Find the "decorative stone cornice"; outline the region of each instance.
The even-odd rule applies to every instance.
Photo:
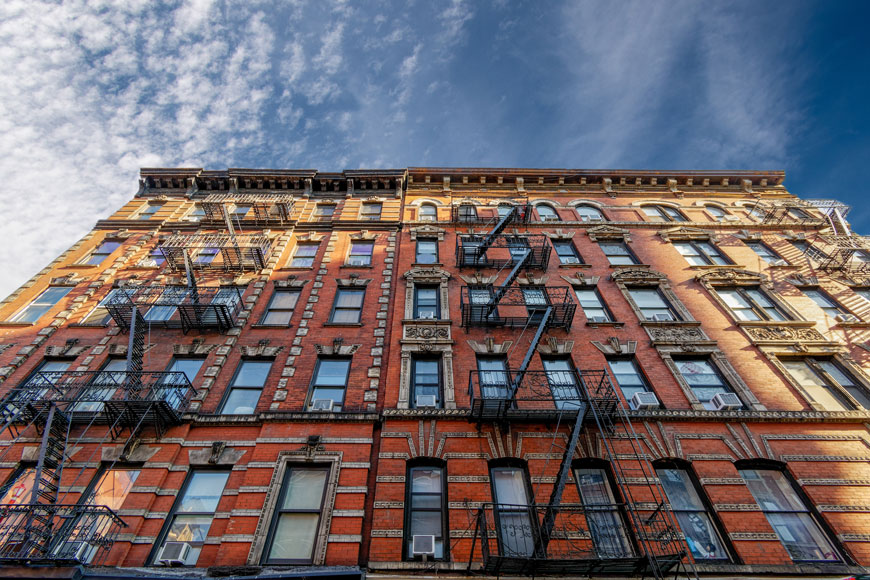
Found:
[[[616,271],[611,274],[610,279],[618,283],[634,285],[658,285],[663,282],[667,282],[667,276],[663,273],[646,268],[624,268]]]
[[[403,342],[409,341],[442,342],[452,343],[450,331],[450,323],[446,322],[427,324],[422,324],[418,322],[408,322],[403,325]]]
[[[492,337],[486,337],[484,341],[468,340],[466,341],[474,353],[483,354],[507,354],[514,341],[506,341],[502,343],[495,343],[494,338]]]
[[[88,344],[84,345],[78,345],[78,339],[72,339],[67,341],[65,345],[61,345],[45,346],[45,356],[50,357],[66,357],[75,358],[87,351],[92,345]]]
[[[314,344],[314,349],[318,355],[331,356],[348,356],[354,354],[363,345],[357,344],[345,345],[338,341],[335,341],[331,344]]]
[[[808,342],[829,344],[829,342],[820,332],[813,328],[796,327],[788,326],[743,326],[743,330],[754,343],[761,344],[781,344],[799,342]]]
[[[600,276],[583,276],[579,273],[572,276],[563,275],[560,277],[570,285],[580,287],[592,287],[597,286]]]
[[[320,242],[325,236],[325,234],[322,234],[315,231],[309,231],[308,233],[299,235],[298,234],[296,238],[297,242],[303,242],[307,243],[314,242]]]
[[[566,231],[561,229],[557,229],[553,232],[543,232],[547,237],[551,239],[570,239],[574,237],[576,230]]]
[[[108,345],[107,351],[108,355],[118,357],[125,357],[128,352],[128,344],[114,344]],[[153,343],[145,345],[143,352],[147,352],[156,345]]]
[[[547,355],[567,355],[571,353],[575,342],[571,340],[559,340],[554,337],[548,337],[540,343],[537,349],[540,354]]]
[[[593,241],[606,240],[614,240],[630,242],[630,232],[629,230],[610,225],[601,225],[586,229],[588,237]]]
[[[173,354],[178,355],[190,355],[203,356],[207,355],[215,348],[219,346],[218,344],[206,344],[202,341],[195,340],[192,344],[177,344],[173,345]]]
[[[526,285],[541,286],[545,285],[549,278],[546,274],[539,275],[535,275],[527,272],[524,276],[518,276],[516,281],[518,285]]]
[[[475,273],[469,276],[459,274],[460,278],[469,285],[474,285],[483,286],[492,284],[497,280],[497,275],[486,276],[479,273]]]
[[[738,232],[732,235],[738,239],[742,241],[758,241],[762,239],[762,234],[759,232],[743,229]]]
[[[49,282],[49,286],[57,286],[72,287],[86,280],[84,277],[79,277],[77,273],[74,272],[62,277],[51,278]]]
[[[696,279],[703,284],[707,284],[712,286],[723,285],[747,285],[756,286],[770,283],[767,277],[759,273],[747,270],[737,270],[729,268],[717,269],[709,270],[696,276]]]
[[[377,233],[366,230],[362,230],[361,232],[355,233],[349,235],[349,239],[358,241],[361,240],[371,241],[376,239],[379,235]]]
[[[309,281],[308,279],[302,280],[297,279],[296,275],[290,275],[287,279],[283,280],[274,280],[274,288],[301,288],[306,285]]]
[[[819,279],[814,276],[806,276],[799,273],[795,273],[784,280],[795,286],[800,287],[819,286]]]
[[[716,237],[714,233],[703,229],[680,226],[667,229],[659,230],[658,234],[664,242],[694,240],[716,242]]]
[[[618,337],[609,337],[606,343],[598,341],[591,341],[591,344],[606,355],[626,355],[633,354],[636,352],[638,341],[631,341],[621,342]]]
[[[693,346],[708,346],[715,345],[715,341],[710,340],[699,326],[680,326],[669,325],[665,326],[644,326],[651,339],[653,346],[666,345],[680,345],[683,350],[689,351],[694,350]]]
[[[266,344],[260,344],[255,346],[247,345],[242,345],[238,347],[239,351],[243,357],[254,357],[273,358],[285,348],[283,346],[271,347]]]
[[[444,241],[445,229],[428,224],[422,226],[409,228],[410,236],[411,241],[416,241],[420,237],[432,237],[436,238],[440,241]]]
[[[368,285],[373,279],[369,279],[359,278],[358,274],[350,274],[348,278],[337,278],[336,282],[338,286],[347,287],[364,287]]]
[[[413,267],[402,275],[408,283],[427,283],[425,282],[435,283],[446,282],[451,276],[449,272],[439,267]]]

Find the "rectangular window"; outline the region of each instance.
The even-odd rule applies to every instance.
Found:
[[[414,293],[414,319],[431,319],[433,320],[440,319],[440,298],[439,300],[440,288],[437,286],[415,286]]]
[[[473,205],[467,204],[463,204],[459,206],[459,222],[476,222],[478,218],[477,215],[477,208]]]
[[[583,263],[576,248],[571,240],[552,240],[552,244],[560,261],[560,264],[566,265],[573,264],[579,264]]]
[[[165,256],[159,248],[155,248],[149,253],[148,257],[142,260],[139,264],[139,266],[148,267],[159,267],[163,265],[165,261]]]
[[[81,322],[80,324],[87,325],[103,326],[108,324],[112,319],[106,306],[116,300],[123,300],[125,290],[120,288],[113,288]],[[133,291],[128,291],[132,294]]]
[[[854,293],[861,297],[866,301],[870,302],[870,288],[853,288]]]
[[[666,300],[659,290],[655,288],[629,288],[628,291],[646,321],[670,321],[681,320],[670,304]]]
[[[808,358],[798,359],[785,359],[780,361],[792,377],[807,393],[812,399],[826,410],[831,411],[839,411],[859,409],[870,409],[870,395],[864,387],[842,367],[830,359]]]
[[[137,219],[142,220],[147,220],[152,218],[162,207],[163,203],[150,203],[138,214]]]
[[[219,254],[220,252],[219,248],[204,248],[199,250],[195,257],[194,256],[193,263],[203,265],[211,264]]]
[[[412,357],[411,390],[411,396],[412,408],[436,407],[441,409],[441,357],[424,356]]]
[[[86,494],[84,504],[89,505],[105,506],[115,511],[120,510],[133,485],[140,474],[140,470],[128,469],[108,469],[100,473],[90,492]]]
[[[365,293],[365,288],[355,288],[339,287],[337,290],[330,319],[330,323],[339,324],[356,324],[360,322],[362,309]]]
[[[739,469],[740,474],[785,549],[794,562],[841,561],[839,554],[806,505],[785,473],[770,469]]]
[[[790,242],[791,244],[810,259],[816,262],[822,262],[826,260],[827,256],[825,253],[814,246],[809,241],[803,240],[795,240]]]
[[[769,264],[775,263],[781,261],[782,259],[777,253],[764,243],[759,241],[746,241],[745,244],[752,250],[765,262]]]
[[[587,288],[579,288],[575,289],[575,293],[581,308],[588,322],[613,322],[612,316],[604,303],[597,289],[593,287]]]
[[[599,244],[603,252],[608,259],[610,265],[630,265],[639,263],[635,256],[624,242],[600,242]]]
[[[695,395],[704,408],[710,410],[714,409],[712,400],[717,394],[726,393],[732,393],[733,391],[710,360],[703,358],[682,358],[673,360],[680,374],[692,390]]]
[[[438,263],[439,259],[438,250],[438,240],[433,238],[418,238],[416,242],[416,251],[415,262],[419,264],[433,264]]]
[[[350,369],[351,359],[347,358],[323,358],[318,358],[312,382],[309,406],[309,411],[340,411],[342,407]]]
[[[630,401],[635,394],[651,391],[644,375],[641,371],[635,358],[631,358],[617,358],[607,359],[608,364],[611,372],[626,401]]]
[[[515,264],[523,259],[527,253],[531,251],[530,245],[528,240],[526,237],[516,236],[505,236],[506,242],[511,258],[511,262]]]
[[[838,315],[848,314],[835,300],[822,290],[814,288],[802,288],[803,293],[812,300],[829,316],[836,319]]]
[[[544,315],[549,303],[548,296],[543,286],[522,286],[521,290],[528,317],[528,324],[539,324]]]
[[[709,242],[695,241],[689,241],[687,242],[674,242],[674,246],[690,265],[698,266],[711,265],[727,265],[732,263],[728,258],[721,253],[718,248]]]
[[[716,288],[715,291],[737,319],[743,321],[754,321],[767,320],[780,321],[790,319],[759,287],[736,287],[734,288]]]
[[[200,205],[195,205],[193,209],[189,212],[185,218],[186,221],[194,222],[198,222],[202,220],[206,216],[205,209]]]
[[[634,548],[627,532],[628,528],[621,504],[617,500],[612,488],[610,479],[603,468],[579,468],[574,470],[575,479],[582,504],[586,508],[585,515],[597,558],[627,558],[634,556]]]
[[[127,361],[123,358],[109,358],[90,383],[80,388],[77,400],[70,409],[75,412],[87,412],[96,413],[103,410],[105,401],[112,399],[120,386],[124,384],[127,377]]]
[[[252,206],[249,204],[240,204],[234,206],[231,216],[235,219],[243,219],[250,211]]]
[[[320,526],[329,475],[329,468],[325,466],[302,466],[290,465],[286,471],[272,523],[263,560],[263,564],[311,564]]]
[[[28,323],[34,323],[45,314],[73,289],[71,287],[49,287],[15,315],[11,320],[13,322]]]
[[[87,265],[99,265],[121,245],[121,242],[111,241],[107,241],[102,243],[99,247],[92,251],[90,255],[81,263]]]
[[[166,370],[168,372],[179,372],[184,373],[188,381],[193,385],[200,370],[205,361],[205,358],[179,357],[174,357]]]
[[[164,289],[157,301],[148,310],[143,317],[147,322],[164,322],[173,318],[176,313],[178,307],[185,299],[190,291],[187,287],[179,286],[172,286]]]
[[[422,204],[419,209],[418,219],[421,221],[437,221],[437,209],[435,205],[429,204]]]
[[[228,389],[220,414],[237,415],[250,415],[254,414],[273,361],[242,360],[239,365]]]
[[[167,548],[168,543],[186,543],[190,547],[183,564],[189,566],[195,565],[205,542],[221,497],[229,476],[228,471],[203,471],[191,471],[170,513],[155,555],[151,562],[157,564],[161,559],[170,559]],[[172,556],[178,553],[172,548]]]
[[[476,361],[478,370],[480,390],[482,399],[510,399],[510,384],[506,358],[501,356],[478,356]]]
[[[693,479],[685,469],[669,468],[657,468],[656,471],[682,531],[685,536],[693,558],[697,561],[726,560],[730,559],[717,528],[713,522],[707,507],[694,483]]]
[[[35,481],[36,470],[35,466],[20,467],[16,474],[11,477],[0,490],[0,505],[19,505],[31,503],[33,485]]]
[[[575,369],[570,358],[564,357],[557,358],[543,358],[542,363],[553,400],[556,408],[569,410],[581,408],[581,403],[580,388]]]
[[[411,559],[416,557],[413,552],[413,542],[414,536],[434,536],[434,559],[445,559],[445,543],[447,514],[445,496],[445,480],[442,469],[438,467],[422,466],[409,468],[407,491],[407,506],[405,543],[406,547],[406,558]]]
[[[322,221],[327,221],[331,220],[335,211],[336,207],[334,204],[317,204],[315,212],[315,219]]]
[[[377,221],[381,219],[382,203],[363,203],[361,208],[360,217],[361,220],[370,221]]]
[[[299,289],[275,289],[260,322],[261,325],[282,326],[288,326],[301,292]]]
[[[320,244],[301,244],[300,242],[297,246],[290,264],[290,268],[309,268],[313,267],[315,258]]]
[[[346,265],[353,266],[371,266],[372,262],[372,255],[374,246],[374,242],[370,241],[352,241]]]
[[[526,558],[534,555],[536,550],[537,525],[538,521],[534,506],[530,506],[528,479],[524,469],[512,467],[493,467],[490,472],[495,508],[495,518],[497,537],[501,555],[507,557],[519,557]]]

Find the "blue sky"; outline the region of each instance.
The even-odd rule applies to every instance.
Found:
[[[759,1],[737,2],[431,0],[404,2],[283,1],[279,2],[193,0],[189,2],[4,0],[0,5],[0,59],[4,64],[4,87],[0,97],[0,175],[3,199],[0,294],[5,296],[135,193],[138,168],[145,166],[314,168],[327,171],[361,167],[458,166],[690,169],[785,169],[789,190],[804,197],[835,197],[853,205],[851,219],[859,231],[870,234],[870,205],[859,202],[870,188],[859,172],[869,158],[870,47],[863,25],[870,17],[870,2]]]

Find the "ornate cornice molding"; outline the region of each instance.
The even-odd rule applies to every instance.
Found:
[[[506,341],[502,343],[496,343],[493,337],[486,337],[483,341],[469,340],[466,341],[472,350],[474,352],[478,354],[507,354],[514,341]]]

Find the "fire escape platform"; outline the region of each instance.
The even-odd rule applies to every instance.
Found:
[[[570,329],[576,309],[576,304],[572,296],[573,292],[570,287],[507,287],[498,303],[493,304],[495,290],[490,287],[474,288],[466,286],[461,288],[460,301],[461,322],[463,327],[509,327],[514,328],[535,327],[547,307],[552,307],[552,315],[547,324],[547,328],[555,328]]]
[[[134,306],[145,312],[144,320],[150,325],[168,328],[181,328],[184,333],[190,330],[216,330],[224,333],[235,325],[242,307],[242,295],[238,288],[232,286],[212,287],[154,286],[128,286],[113,296],[106,305],[107,310],[122,331],[129,331]],[[151,312],[163,314],[149,318]]]
[[[224,192],[210,194],[200,202],[204,212],[203,222],[223,223],[226,218],[226,212],[230,212],[230,217],[234,208],[241,206],[250,206],[248,213],[241,219],[233,218],[233,225],[239,227],[251,226],[255,227],[287,225],[291,221],[295,200],[294,195],[269,193],[255,194],[247,193],[243,194]]]
[[[524,266],[525,269],[547,270],[551,251],[551,247],[544,235],[521,234],[517,235],[509,234],[501,234],[494,236],[488,247],[484,247],[487,236],[482,234],[457,235],[455,254],[458,268],[502,268],[510,266],[517,261],[516,255],[527,250],[531,253]]]
[[[191,264],[194,269],[221,269],[227,271],[261,270],[265,268],[270,246],[269,238],[265,235],[243,234],[197,234],[191,235],[177,234],[171,236],[159,245],[159,249],[164,256],[166,261],[174,271],[183,271],[185,267],[185,252],[191,256]]]

